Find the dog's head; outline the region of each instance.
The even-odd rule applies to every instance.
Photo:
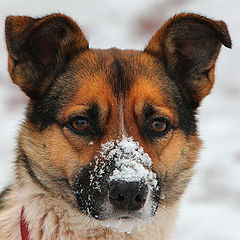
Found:
[[[215,64],[221,45],[232,46],[225,22],[211,20],[195,14],[180,14],[167,21],[153,37],[144,51],[110,49],[106,50],[90,49],[87,41],[77,24],[66,15],[55,14],[36,19],[28,17],[11,16],[6,19],[6,39],[9,56],[9,72],[14,83],[18,85],[30,99],[25,121],[19,139],[19,158],[17,164],[26,171],[24,176],[30,176],[35,184],[43,190],[61,198],[81,213],[101,222],[112,221],[151,220],[161,207],[167,208],[173,206],[182,194],[192,174],[192,168],[196,160],[200,144],[197,134],[195,115],[200,102],[210,91],[214,83],[214,74]],[[20,184],[27,184],[19,172]]]

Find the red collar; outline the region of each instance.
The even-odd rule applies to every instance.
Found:
[[[28,228],[28,224],[25,219],[24,216],[24,207],[22,207],[20,219],[20,228],[21,236],[21,240],[31,240],[30,237],[29,231]]]

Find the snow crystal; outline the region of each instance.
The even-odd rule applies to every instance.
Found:
[[[160,197],[161,200],[164,200],[166,198],[164,192],[161,192]]]
[[[92,141],[90,141],[88,145],[91,146],[89,145],[94,145],[94,142]]]

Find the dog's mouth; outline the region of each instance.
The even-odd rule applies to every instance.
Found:
[[[122,216],[117,219],[119,220],[132,220],[134,218],[130,216]]]
[[[123,213],[125,214],[114,215],[116,216],[104,219],[104,221],[109,221],[113,220],[116,221],[120,220],[120,221],[122,220],[127,222],[128,221],[134,221],[142,219],[138,216],[135,215],[137,214],[131,213],[133,214],[129,213],[130,214],[126,213]]]

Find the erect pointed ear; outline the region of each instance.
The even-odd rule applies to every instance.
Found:
[[[78,25],[70,18],[61,14],[54,14],[36,19],[30,17],[22,16],[10,16],[6,18],[5,27],[5,34],[7,47],[9,54],[8,69],[13,82],[19,86],[30,98],[35,99],[39,98],[50,85],[53,78],[62,71],[72,55],[84,50],[88,49],[88,43]]]
[[[179,14],[167,21],[156,33],[151,40],[149,44],[145,49],[145,52],[152,54],[163,61],[165,65],[168,74],[176,83],[193,107],[197,107],[204,96],[206,96],[210,91],[214,83],[214,70],[215,64],[221,45],[222,44],[231,49],[231,40],[225,23],[221,21],[216,21],[194,14]]]

